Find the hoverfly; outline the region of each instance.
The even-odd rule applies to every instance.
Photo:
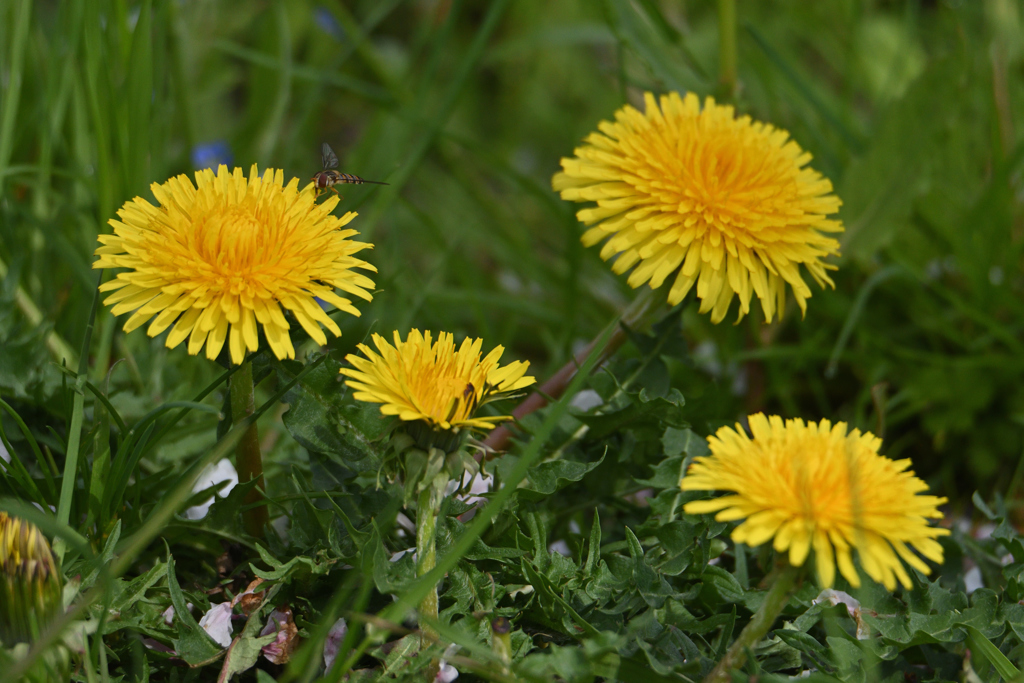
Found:
[[[317,196],[329,190],[338,193],[333,185],[340,184],[361,184],[368,183],[384,185],[389,183],[378,181],[367,180],[355,175],[340,172],[336,170],[339,164],[338,158],[326,141],[322,146],[322,160],[323,170],[313,176],[312,181],[314,182]]]

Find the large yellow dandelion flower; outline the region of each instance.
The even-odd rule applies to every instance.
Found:
[[[605,261],[618,254],[612,270],[620,275],[635,266],[627,281],[634,289],[646,283],[656,289],[675,274],[667,300],[677,305],[696,283],[701,313],[710,311],[713,323],[724,319],[734,295],[739,297],[739,318],[748,314],[752,292],[759,298],[767,321],[782,313],[788,282],[803,313],[811,291],[799,273],[802,264],[820,286],[833,285],[821,258],[838,252],[839,242],[821,233],[842,232],[841,222],[827,218],[841,206],[828,180],[807,166],[811,158],[785,132],[744,116],[736,119],[732,106],[720,106],[709,97],[702,108],[696,94],[661,96],[660,104],[647,92],[645,114],[628,105],[616,112],[614,122],[604,122],[574,151],[575,157],[561,159],[562,171],[553,176],[553,187],[565,200],[597,202],[597,206],[580,210],[576,217],[590,227],[581,238],[588,247],[608,238],[600,253]]]
[[[929,526],[927,519],[942,517],[937,507],[947,499],[921,494],[928,486],[909,469],[910,460],[894,461],[877,453],[882,441],[870,433],[847,432],[847,425],[823,420],[818,424],[759,414],[749,416],[751,439],[738,424],[736,430],[725,426],[708,440],[712,455],[695,459],[681,483],[682,490],[726,490],[733,494],[685,504],[684,511],[695,514],[717,512],[717,521],[747,520],[734,529],[732,539],[755,547],[773,538],[776,551],[788,551],[789,564],[801,567],[813,546],[818,576],[825,587],[834,584],[835,566],[855,588],[861,581],[852,561],[851,549],[856,549],[862,567],[871,578],[893,591],[897,579],[909,589],[911,581],[900,559],[927,575],[931,570],[909,547],[938,564],[943,560],[942,546],[934,539],[950,532],[946,529]]]
[[[476,416],[478,407],[535,383],[533,377],[525,375],[530,363],[516,361],[502,367],[498,362],[504,351],[503,346],[497,346],[481,360],[482,339],[465,339],[456,351],[452,334],[442,332],[435,343],[430,333],[412,329],[404,343],[396,330],[393,346],[377,333],[372,336],[378,353],[363,344],[357,345],[365,358],[352,353],[346,357],[354,368],[339,371],[349,378],[346,383],[355,390],[354,399],[380,404],[383,415],[396,415],[403,421],[424,423],[432,430],[453,431],[464,430],[489,430],[510,416]]]
[[[117,211],[121,220],[109,220],[115,233],[101,236],[94,268],[123,268],[128,269],[101,286],[101,291],[118,290],[104,300],[115,315],[135,311],[123,328],[128,333],[152,319],[147,331],[152,338],[174,324],[165,344],[171,349],[188,338],[188,353],[195,355],[205,346],[207,358],[216,359],[227,340],[232,363],[242,363],[246,350],[257,351],[259,325],[277,359],[295,357],[284,308],[322,346],[327,340],[320,324],[339,337],[342,331],[316,301],[316,297],[354,316],[361,315],[349,299],[338,295],[334,289],[370,301],[373,281],[353,269],[377,270],[353,255],[373,245],[349,240],[357,231],[343,228],[357,215],[351,211],[340,217],[331,214],[339,199],[335,196],[317,205],[312,183],[300,191],[297,178],[284,185],[283,171],[267,169],[261,178],[254,164],[247,180],[239,167],[230,171],[222,164],[215,175],[210,169],[197,172],[195,186],[185,174],[150,187],[160,206],[137,197]]]

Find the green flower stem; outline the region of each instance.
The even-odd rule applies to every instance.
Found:
[[[512,657],[512,648],[511,635],[512,625],[508,618],[504,617],[499,617],[492,620],[490,625],[492,636],[492,651],[501,662],[501,672],[507,676],[511,673],[510,668]]]
[[[419,496],[417,510],[417,563],[416,567],[417,577],[425,575],[436,566],[436,530],[441,504],[449,480],[447,474],[441,473],[428,483]],[[438,619],[438,600],[437,585],[434,584],[419,604],[420,628],[424,636],[424,643],[437,639],[438,634],[434,626]]]
[[[787,563],[778,572],[761,606],[722,659],[704,680],[704,683],[729,683],[732,679],[730,672],[743,666],[746,660],[747,652],[751,648],[767,634],[774,622],[788,602],[791,593],[795,586],[800,573],[800,568],[791,566]]]
[[[257,480],[256,485],[246,494],[245,501],[246,505],[262,502],[264,485],[262,460],[259,443],[257,426],[255,421],[242,436],[236,447],[236,467],[240,483]],[[245,361],[230,379],[232,422],[237,425],[242,419],[253,414],[255,410],[253,373],[251,361]],[[268,514],[266,505],[257,505],[243,510],[243,522],[247,532],[252,536],[263,537],[264,528],[268,521]]]
[[[737,81],[737,16],[735,0],[718,0],[719,38],[719,82],[721,100],[732,101],[735,97]]]

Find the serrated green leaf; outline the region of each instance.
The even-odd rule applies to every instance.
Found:
[[[364,560],[364,571],[372,574],[377,590],[384,594],[400,592],[409,582],[415,580],[416,574],[412,548],[399,559],[392,561],[391,556],[384,546],[375,524],[374,531],[365,545],[362,553]]]
[[[588,439],[600,439],[625,429],[654,428],[661,434],[667,426],[682,429],[688,428],[689,424],[684,415],[685,399],[678,389],[672,388],[663,396],[652,396],[642,389],[637,393],[626,393],[630,405],[618,410],[590,415],[580,415],[576,418],[589,426]]]
[[[677,576],[690,567],[694,559],[694,555],[698,548],[696,543],[698,534],[697,526],[686,520],[676,520],[653,530],[653,534],[657,537],[664,554],[657,562],[657,568],[660,573],[670,576]]]
[[[338,373],[343,364],[327,357],[287,393],[283,400],[291,406],[283,417],[284,424],[295,439],[308,450],[326,454],[357,471],[376,471],[383,453],[383,447],[379,442],[386,433],[391,421],[381,416],[377,405],[351,401],[343,383],[344,377]]]
[[[543,500],[557,491],[583,479],[586,475],[601,465],[605,458],[604,454],[595,462],[579,462],[562,459],[541,463],[533,468],[517,489],[516,494],[522,501],[533,502]],[[498,462],[497,469],[499,476],[504,477],[515,465],[517,458],[510,456],[505,456]]]
[[[584,567],[584,574],[587,578],[593,576],[600,557],[601,540],[602,536],[599,511],[595,508],[593,520],[588,544],[587,555]]]
[[[110,604],[110,609],[118,612],[125,611],[134,606],[136,602],[144,598],[147,591],[167,574],[167,564],[158,560],[153,568],[144,574],[124,584],[117,592],[116,597]]]
[[[263,610],[258,609],[250,615],[241,634],[233,639],[232,643],[227,649],[219,680],[228,681],[236,674],[241,673],[251,668],[255,665],[263,647],[274,641],[277,637],[276,632],[263,636],[258,636],[264,622],[260,617]]]
[[[644,479],[638,479],[637,483],[644,486],[649,486],[656,489],[678,489],[682,478],[682,472],[685,459],[679,455],[669,457],[655,465],[653,474],[650,478]]]
[[[776,629],[773,634],[789,645],[803,652],[825,659],[829,659],[826,648],[813,637],[803,632],[786,629]]]
[[[193,667],[205,665],[217,660],[224,654],[224,650],[206,632],[191,615],[185,598],[176,579],[174,558],[168,555],[166,572],[168,588],[172,604],[175,609],[174,622],[177,626],[178,636],[173,642],[174,648],[178,655]]]
[[[666,456],[671,458],[680,455],[686,455],[688,459],[692,460],[692,458],[707,455],[709,451],[706,440],[689,429],[681,429],[673,427],[667,427],[662,437],[662,443]]]
[[[257,543],[256,548],[263,562],[270,565],[272,569],[268,571],[252,565],[253,574],[268,581],[285,582],[297,577],[325,575],[337,561],[333,559],[322,558],[318,561],[308,556],[296,556],[284,563],[275,558],[261,545]]]
[[[713,591],[721,601],[729,604],[736,603],[743,603],[746,593],[735,577],[723,568],[715,565],[709,565],[704,568],[701,579],[704,583],[705,587]]]
[[[651,607],[660,608],[668,596],[674,593],[665,579],[652,569],[646,560],[645,554],[639,541],[630,528],[626,527],[625,532],[630,554],[633,561],[633,579],[641,596]]]

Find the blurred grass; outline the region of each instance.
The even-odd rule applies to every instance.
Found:
[[[423,0],[372,2],[19,1],[0,4],[0,262],[9,267],[0,303],[24,297],[72,348],[84,336],[95,279],[90,267],[97,236],[122,203],[175,173],[192,173],[195,147],[224,140],[236,165],[276,166],[304,180],[319,170],[318,144],[327,140],[341,156],[343,171],[390,182],[390,187],[346,187],[343,207],[361,212],[353,225],[373,242],[379,291],[360,319],[338,319],[345,335],[330,345],[341,356],[373,330],[428,328],[478,335],[533,363],[542,377],[561,365],[635,295],[589,250],[582,249],[574,209],[550,192],[550,176],[576,143],[627,100],[638,104],[643,89],[717,91],[718,29],[714,3],[659,0],[583,2]],[[754,410],[847,420],[866,430],[885,425],[886,454],[909,457],[948,494],[1008,481],[1024,451],[1024,295],[1020,120],[1024,47],[1021,3],[1014,0],[871,2],[844,0],[828,3],[738,2],[738,110],[788,130],[836,185],[847,230],[835,291],[815,292],[802,323],[791,309],[782,324],[765,328],[758,319],[715,327],[688,310],[683,323],[696,363],[673,368],[700,432]],[[109,400],[125,420],[137,419],[164,401],[191,399],[218,371],[140,333],[124,336],[117,321],[101,309],[90,353],[93,381],[109,378]],[[56,370],[13,331],[27,308],[20,306],[0,336],[0,391],[62,458],[66,426],[52,439],[44,426],[67,417]],[[161,458],[174,463],[195,453],[215,421],[207,416],[188,419],[160,445]],[[275,453],[286,460],[295,448],[280,438]]]

